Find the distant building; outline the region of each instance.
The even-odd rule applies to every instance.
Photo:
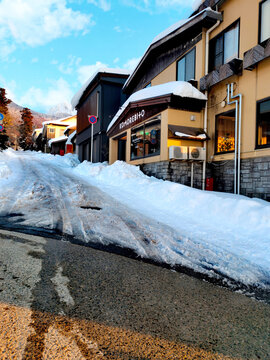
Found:
[[[80,162],[86,160],[91,161],[91,126],[93,126],[93,151],[92,158],[93,162],[99,162],[108,161],[109,157],[109,144],[106,132],[108,125],[121,105],[125,101],[126,97],[122,92],[122,87],[129,75],[129,72],[125,70],[109,69],[100,69],[95,73],[75,95],[72,100],[72,105],[77,111],[77,125],[76,146]],[[99,120],[94,125],[90,125],[88,117],[92,115],[96,116]]]
[[[37,151],[42,150],[42,128],[38,128],[34,130],[32,134],[33,148],[33,149]]]
[[[56,138],[63,137],[65,131],[68,126],[76,126],[76,115],[72,116],[70,116],[62,119],[43,122],[42,135],[41,134],[42,140],[42,151],[45,152],[50,152],[49,141]]]

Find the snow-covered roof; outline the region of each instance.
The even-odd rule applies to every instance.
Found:
[[[137,66],[126,81],[123,87],[124,88],[128,85],[144,61],[150,51],[150,49],[156,45],[160,44],[156,44],[170,35],[170,39],[172,38],[179,33],[179,30],[185,25],[189,26],[188,25],[193,22],[193,20],[200,16],[204,13],[209,13],[206,15],[217,15],[221,16],[221,13],[218,12],[211,9],[211,7],[206,8],[187,19],[183,19],[172,25],[163,31],[154,38],[150,44],[142,57],[139,62]]]
[[[43,128],[38,128],[34,129],[34,130],[32,134],[32,136],[36,133],[40,133],[41,132]]]
[[[76,137],[76,130],[70,134],[67,140],[66,144],[71,145],[72,145],[72,140],[74,137],[75,135]]]
[[[88,87],[93,81],[99,73],[110,74],[126,75],[130,75],[130,71],[126,69],[120,69],[114,68],[116,69],[108,68],[100,68],[86,81],[80,89],[73,97],[71,101],[71,104],[74,110],[79,103],[81,98],[85,91]]]
[[[154,86],[142,89],[132,94],[120,108],[110,123],[108,127],[107,132],[111,128],[130,103],[144,100],[158,97],[172,94],[184,98],[192,98],[200,100],[207,100],[207,97],[197,89],[187,82],[181,81],[174,81],[163,84]]]
[[[53,142],[54,143],[55,143],[63,141],[67,139],[68,139],[68,137],[64,135],[61,136],[56,138],[54,138],[50,140],[49,140],[48,144],[50,148]]]
[[[55,124],[59,125],[60,124],[64,121],[69,119],[73,119],[77,116],[75,115],[71,115],[73,116],[70,116],[56,120],[54,120],[44,121],[42,124],[43,126],[49,124]],[[66,122],[63,125],[71,125],[73,124],[73,120],[71,120],[71,122],[70,123]]]

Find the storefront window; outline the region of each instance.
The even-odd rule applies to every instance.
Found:
[[[260,42],[262,42],[270,38],[270,24],[269,20],[270,16],[270,0],[265,0],[261,2],[260,7]]]
[[[235,111],[230,111],[230,112],[216,116],[216,138],[215,142],[216,146],[216,153],[222,153],[231,152],[235,150]]]
[[[131,160],[138,158],[146,157],[150,156],[159,155],[160,153],[160,120],[152,120],[151,122],[147,122],[142,126],[135,128],[131,129]]]
[[[257,108],[257,146],[260,147],[269,147],[270,145],[270,99],[266,100],[258,103]]]

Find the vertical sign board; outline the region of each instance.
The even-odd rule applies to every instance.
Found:
[[[4,130],[3,123],[4,116],[1,112],[0,115],[0,131],[3,131]]]
[[[97,116],[93,115],[88,115],[88,120],[91,125],[91,162],[94,162],[92,161],[93,159],[93,126],[96,122],[97,124]]]

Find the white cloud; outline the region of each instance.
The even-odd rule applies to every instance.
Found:
[[[98,61],[94,64],[90,65],[86,65],[79,67],[77,71],[78,75],[78,78],[81,84],[84,84],[98,69],[103,68],[108,68],[108,65],[103,63],[99,61]]]
[[[139,62],[141,58],[132,58],[130,59],[125,63],[123,67],[126,69],[133,71],[135,69]]]
[[[36,63],[40,60],[38,58],[32,58],[31,63]]]
[[[100,7],[101,9],[105,11],[109,11],[111,9],[111,5],[110,1],[106,0],[88,0],[88,3],[93,4],[96,6]]]
[[[119,32],[123,32],[122,31],[120,26],[115,26],[114,29],[115,31],[121,33]]]
[[[118,58],[120,57],[118,57],[114,59],[113,62],[114,64],[118,63],[120,59]]]
[[[45,44],[54,39],[67,36],[74,32],[82,31],[85,32],[90,26],[94,25],[90,14],[82,14],[81,12],[72,10],[67,4],[66,0],[2,0],[0,3],[0,39],[1,53],[3,53],[3,48],[6,55],[14,50],[17,44],[25,44],[31,46],[36,46]],[[7,46],[11,49],[7,52]]]
[[[51,107],[55,106],[60,103],[66,103],[66,102],[70,103],[70,99],[71,99],[74,93],[70,86],[68,82],[61,78],[57,80],[46,80],[49,84],[48,88],[45,90],[33,86],[27,90],[22,97],[17,100],[18,104],[22,106],[27,106],[33,110],[40,109],[40,111],[48,111]]]
[[[17,84],[15,80],[7,81],[0,75],[0,87],[4,88],[6,90],[6,94],[7,98],[11,99],[12,101],[16,102],[15,93],[17,86]]]
[[[60,72],[61,72],[64,74],[71,74],[75,71],[74,69],[78,67],[82,59],[72,55],[69,55],[67,59],[68,60],[67,64],[63,63],[59,64],[58,68]]]

